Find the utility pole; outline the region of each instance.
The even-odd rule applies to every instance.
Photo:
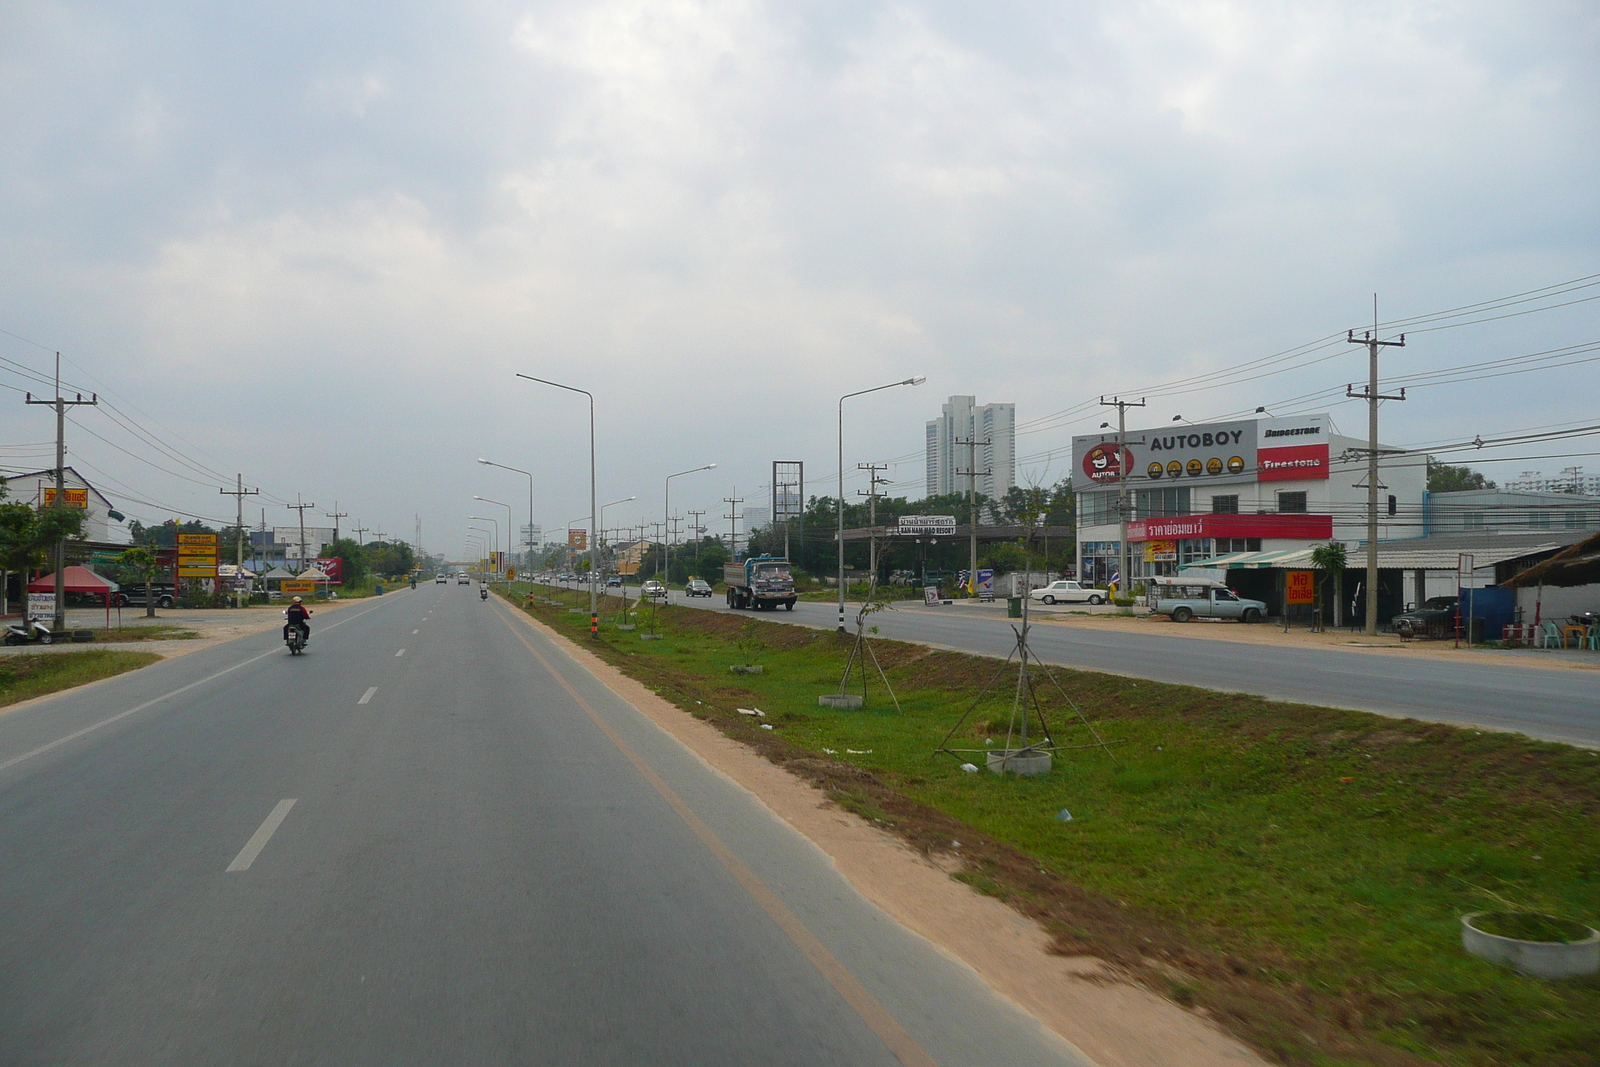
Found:
[[[736,486],[732,489],[735,495],[728,498],[723,498],[723,502],[730,504],[730,513],[722,517],[730,520],[730,556],[736,561],[738,556],[737,539],[737,525],[739,518],[738,505],[745,499],[736,497]]]
[[[73,401],[62,397],[60,389],[60,355],[57,351],[55,362],[55,396],[54,400],[34,399],[30,393],[25,393],[25,403],[29,405],[50,405],[56,410],[57,433],[56,442],[55,498],[52,507],[65,508],[68,504],[65,493],[64,471],[65,466],[64,425],[66,408],[83,405],[98,406],[97,393],[85,401],[79,392]],[[54,548],[54,615],[51,629],[58,633],[66,630],[64,566],[64,539],[58,539]],[[24,608],[24,629],[28,627],[28,611]],[[27,595],[25,574],[23,596]]]
[[[968,586],[968,596],[976,596],[977,548],[977,532],[978,518],[975,501],[975,482],[978,475],[988,476],[992,474],[992,468],[981,471],[976,470],[975,451],[979,445],[988,446],[992,444],[992,438],[978,440],[974,433],[973,437],[965,439],[957,438],[955,444],[968,446],[969,462],[966,471],[957,469],[956,474],[966,474],[969,478],[969,491],[968,496],[969,516],[970,555]]]
[[[338,503],[336,499],[335,506],[335,512],[331,513],[324,513],[326,517],[334,519],[334,541],[339,540],[339,518],[348,517],[348,513],[343,513],[338,510]]]
[[[304,516],[304,510],[315,507],[315,503],[298,502],[296,505],[285,505],[298,511],[299,520],[300,537],[299,541],[301,553],[300,557],[302,572],[307,567],[307,544],[305,535]],[[297,494],[297,502],[299,499],[299,494]]]
[[[362,540],[364,533],[369,531],[371,528],[356,525],[352,527],[358,535],[358,547],[363,546],[363,540]]]
[[[696,534],[694,541],[695,547],[695,567],[698,574],[700,541],[702,536],[701,532],[703,528],[703,517],[707,513],[703,510],[687,510],[687,514],[693,517],[693,523],[689,530]]]
[[[1357,392],[1353,384],[1347,386],[1347,398],[1365,399],[1368,403],[1369,440],[1366,452],[1368,461],[1367,484],[1368,493],[1365,633],[1374,637],[1377,633],[1378,597],[1378,519],[1379,481],[1379,403],[1383,400],[1406,400],[1404,388],[1397,394],[1379,394],[1379,350],[1383,347],[1404,347],[1405,337],[1403,332],[1397,341],[1378,340],[1377,298],[1374,294],[1374,327],[1358,340],[1353,337],[1353,330],[1347,331],[1347,342],[1366,345],[1369,350],[1369,380],[1365,389]]]
[[[869,475],[869,487],[867,491],[857,490],[857,496],[866,496],[869,501],[869,526],[872,530],[869,541],[869,569],[875,580],[877,572],[876,545],[876,507],[877,489],[879,485],[889,483],[888,479],[879,477],[878,472],[888,470],[887,465],[877,465],[869,463],[857,464],[858,469],[867,471]]]
[[[1127,461],[1125,414],[1127,408],[1147,406],[1144,398],[1137,402],[1123,401],[1115,396],[1109,401],[1102,396],[1099,403],[1103,406],[1116,406],[1118,410],[1117,472],[1119,527],[1119,563],[1117,597],[1123,597],[1125,588],[1131,588],[1129,552],[1127,538],[1127,530],[1130,514],[1126,480],[1129,474]]]
[[[236,570],[235,581],[237,585],[242,564],[243,541],[245,534],[242,517],[242,503],[245,496],[260,494],[259,488],[244,490],[242,483],[242,472],[236,476],[236,490],[219,489],[219,493],[223,495],[234,495],[236,499]]]

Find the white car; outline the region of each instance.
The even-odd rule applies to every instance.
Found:
[[[641,591],[643,596],[650,599],[666,600],[668,595],[667,587],[659,581],[651,580],[644,583]]]
[[[1032,590],[1029,595],[1031,599],[1050,605],[1058,603],[1087,603],[1093,605],[1105,603],[1107,598],[1105,593],[1095,588],[1082,586],[1076,580],[1057,580],[1044,587]]]

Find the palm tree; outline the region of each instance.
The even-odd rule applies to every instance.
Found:
[[[1331,576],[1334,584],[1334,613],[1333,625],[1337,627],[1342,625],[1342,575],[1347,566],[1348,560],[1347,550],[1341,542],[1331,541],[1314,549],[1310,557],[1311,567],[1323,573],[1317,587],[1318,610],[1320,610],[1323,583]]]

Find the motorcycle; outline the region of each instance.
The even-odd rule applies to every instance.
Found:
[[[284,637],[285,643],[292,656],[303,654],[308,638],[303,628],[297,625],[290,625],[286,623]],[[287,618],[287,612],[284,612],[285,618]]]
[[[53,643],[54,635],[49,626],[39,619],[31,619],[23,623],[15,623],[8,626],[3,635],[3,644],[11,646],[35,643],[46,645]]]
[[[410,581],[410,588],[414,591],[417,587],[417,582],[414,576]]]
[[[489,593],[487,587],[480,587],[480,599],[485,601],[488,599]]]

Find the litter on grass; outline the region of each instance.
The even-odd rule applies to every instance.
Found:
[[[742,715],[756,717],[765,717],[765,714],[759,709],[754,709],[736,708],[737,712]]]
[[[850,754],[872,754],[873,750],[860,750],[846,749],[846,752]]]
[[[1063,808],[1057,815],[1056,818],[1061,821],[1072,821],[1073,817],[1068,809]]]
[[[837,754],[837,751],[833,749],[824,747],[822,750],[825,754],[832,755]]]
[[[759,725],[761,729],[770,731],[776,729],[770,724],[763,723]]]
[[[960,768],[967,773],[976,773],[979,769],[977,766],[971,763],[963,763]]]

